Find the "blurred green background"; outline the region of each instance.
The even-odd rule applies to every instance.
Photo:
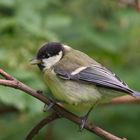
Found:
[[[43,82],[42,76],[38,68],[30,66],[29,61],[31,59],[35,56],[37,49],[43,44],[48,41],[59,41],[69,45],[86,53],[114,71],[132,88],[140,91],[140,14],[134,9],[118,3],[118,1],[110,0],[77,0],[73,1],[67,0],[0,0],[0,67],[18,79],[37,90],[42,90],[48,93],[48,91]],[[49,113],[43,113],[43,104],[39,101],[25,94],[20,91],[0,86],[0,140],[23,140],[31,128],[44,117]],[[90,117],[90,120],[107,130],[121,137],[125,137],[131,140],[136,140],[140,139],[140,109],[139,105],[133,105],[124,105],[99,107],[95,109]],[[37,140],[94,140],[100,140],[102,139],[85,130],[82,132],[78,132],[78,126],[67,120],[63,119],[56,121],[43,129],[34,139]]]

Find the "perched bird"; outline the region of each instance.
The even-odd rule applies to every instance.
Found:
[[[51,42],[46,44],[38,50],[36,58],[31,61],[31,64],[37,64],[40,69],[44,74],[45,83],[50,89],[52,93],[52,96],[55,101],[60,103],[68,110],[75,113],[81,114],[84,116],[81,125],[81,129],[83,128],[88,116],[91,111],[96,105],[110,101],[112,98],[120,96],[126,94],[136,97],[140,97],[140,93],[129,88],[128,85],[121,80],[116,75],[106,68],[82,52],[74,49],[66,45],[56,42]]]

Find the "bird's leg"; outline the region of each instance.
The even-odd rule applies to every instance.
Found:
[[[49,105],[45,104],[44,105],[43,112],[45,112],[51,109],[54,104],[56,103],[54,99],[53,101],[52,98],[48,98],[52,101],[51,102]],[[37,90],[38,95],[39,94],[43,94],[43,91],[39,90]]]
[[[49,110],[54,106],[55,102],[51,102],[49,105],[45,104],[43,110],[45,112]]]
[[[51,103],[49,105],[45,104],[43,110],[45,112],[51,109],[55,104],[56,103],[54,99],[53,101],[51,98]]]
[[[95,109],[95,107],[99,102],[100,101],[96,101],[94,105],[92,106],[91,107],[85,116],[81,117],[81,120],[80,131],[82,131],[85,125],[89,115],[91,112],[94,107]]]
[[[89,115],[91,112],[93,108],[93,105],[89,110],[85,116],[81,117],[81,120],[80,131],[82,131],[84,127]]]

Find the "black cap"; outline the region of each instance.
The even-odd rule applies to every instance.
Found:
[[[50,42],[45,44],[44,44],[39,50],[37,54],[37,57],[36,57],[38,60],[47,59],[47,58],[55,56],[59,54],[59,52],[63,51],[61,52],[64,53],[64,49],[62,44],[58,42]],[[38,65],[41,71],[42,70],[43,70],[45,66],[41,63],[39,64]]]
[[[49,42],[51,43],[47,43],[40,48],[37,54],[37,59],[42,59],[51,57],[59,54],[60,51],[64,52],[63,51],[63,47],[61,43],[55,42]]]

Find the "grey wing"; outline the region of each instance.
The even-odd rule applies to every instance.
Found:
[[[75,74],[69,72],[61,69],[54,69],[54,70],[59,77],[63,79],[79,81],[80,82],[87,82],[91,84],[94,84],[98,86],[112,89],[125,92],[129,94],[132,94],[133,91],[121,80],[113,73],[111,71],[100,65],[93,65],[90,67],[88,67],[83,70],[82,69],[79,73]]]

